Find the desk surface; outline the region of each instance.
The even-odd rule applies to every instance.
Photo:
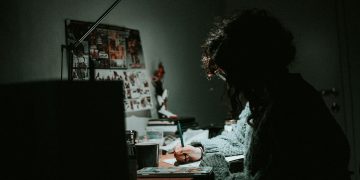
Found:
[[[164,154],[166,155],[162,155],[160,156],[159,165],[161,167],[170,167],[175,166],[168,163],[166,163],[162,160],[174,158],[174,154]],[[139,180],[191,180],[194,178],[136,178]]]
[[[230,166],[230,170],[232,173],[242,171],[243,169],[243,159],[239,159],[235,161],[233,161],[229,164]],[[170,159],[174,158],[174,154],[165,154],[160,156],[159,165],[161,167],[170,167],[174,166],[174,165],[167,163],[164,162],[165,159]],[[194,178],[138,178],[136,179],[143,180],[156,180],[154,179],[164,180],[168,179],[175,180],[191,180]]]

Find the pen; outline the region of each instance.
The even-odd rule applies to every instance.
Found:
[[[180,121],[178,120],[177,128],[178,128],[180,139],[182,148],[183,146],[184,148],[184,143],[182,131]],[[184,161],[187,162],[188,161],[187,158],[187,154],[186,153],[182,154],[184,155]]]
[[[177,126],[179,133],[181,144],[182,147],[184,147],[184,143],[183,138],[182,131],[180,123],[180,121],[178,121]]]

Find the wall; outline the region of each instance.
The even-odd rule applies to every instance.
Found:
[[[351,99],[349,107],[352,108],[349,115],[352,121],[352,130],[354,133],[354,137],[353,142],[356,166],[356,168],[354,169],[357,179],[360,179],[360,110],[360,70],[360,48],[359,44],[360,38],[359,31],[360,33],[360,21],[359,23],[360,16],[359,12],[360,6],[360,2],[356,0],[343,0],[339,2],[342,11],[343,29],[340,29],[342,33],[342,56],[345,61],[344,64],[348,65],[346,71],[347,75],[348,95]]]
[[[181,116],[194,116],[203,126],[212,123],[222,123],[225,116],[224,107],[220,104],[223,85],[219,82],[209,82],[205,79],[200,66],[200,46],[215,15],[221,12],[222,7],[219,0],[199,0],[195,1],[187,0],[178,1],[166,0],[124,0],[104,19],[102,23],[139,29],[142,40],[146,64],[150,75],[160,61],[164,64],[166,73],[163,86],[169,91],[169,110]],[[33,0],[27,1],[14,0],[3,2],[1,6],[1,50],[0,57],[1,63],[0,70],[0,83],[52,79],[60,79],[61,69],[61,45],[65,43],[65,32],[64,19],[71,19],[95,22],[101,15],[114,1],[110,0],[79,0],[75,1],[69,0]],[[66,80],[66,68],[63,75]]]

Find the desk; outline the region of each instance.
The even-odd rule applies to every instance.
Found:
[[[239,159],[229,162],[229,169],[231,173],[234,173],[243,171],[243,163],[244,159],[242,158],[240,159]],[[159,166],[162,167],[169,167],[173,166],[173,165],[163,162],[163,160],[168,159],[174,158],[174,155],[172,154],[165,154],[167,155],[162,155],[160,158]]]
[[[245,159],[237,159],[239,160],[231,161],[229,164],[229,168],[231,173],[239,172],[243,171],[243,160]],[[166,163],[162,160],[169,159],[175,158],[173,154],[165,154],[160,156],[159,166],[162,167],[170,167],[174,166],[174,165]],[[136,178],[139,180],[156,180],[154,179],[163,180],[192,180],[195,178]]]
[[[199,178],[184,177],[182,178],[165,178],[161,177],[163,178],[137,178],[137,180],[196,180],[194,179],[199,180]],[[162,167],[170,167],[174,166],[174,165],[163,162],[165,161],[162,160],[174,158],[174,155],[172,154],[164,154],[166,155],[161,155],[160,158],[159,166]],[[211,178],[212,180],[213,178],[213,177]],[[200,179],[203,180],[203,178]],[[205,178],[208,179],[209,179],[209,178]]]

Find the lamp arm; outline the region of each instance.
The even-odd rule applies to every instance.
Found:
[[[116,0],[98,19],[88,30],[80,39],[76,41],[74,45],[70,45],[70,46],[63,45],[61,46],[62,54],[63,54],[63,49],[66,49],[68,56],[68,61],[69,59],[68,66],[68,76],[71,80],[71,73],[69,70],[71,69],[72,59],[71,55],[76,48],[83,42],[85,38],[87,38],[90,33],[96,28],[105,17],[106,16],[110,13],[110,11],[114,9],[115,7],[121,0]],[[63,78],[63,56],[61,58],[61,81]]]
[[[73,47],[74,48],[75,48],[81,44],[79,43],[82,43],[87,36],[96,28],[105,17],[106,16],[108,15],[113,8],[115,8],[115,6],[122,0],[116,0],[100,17],[98,19],[89,29],[78,41],[77,40]]]

